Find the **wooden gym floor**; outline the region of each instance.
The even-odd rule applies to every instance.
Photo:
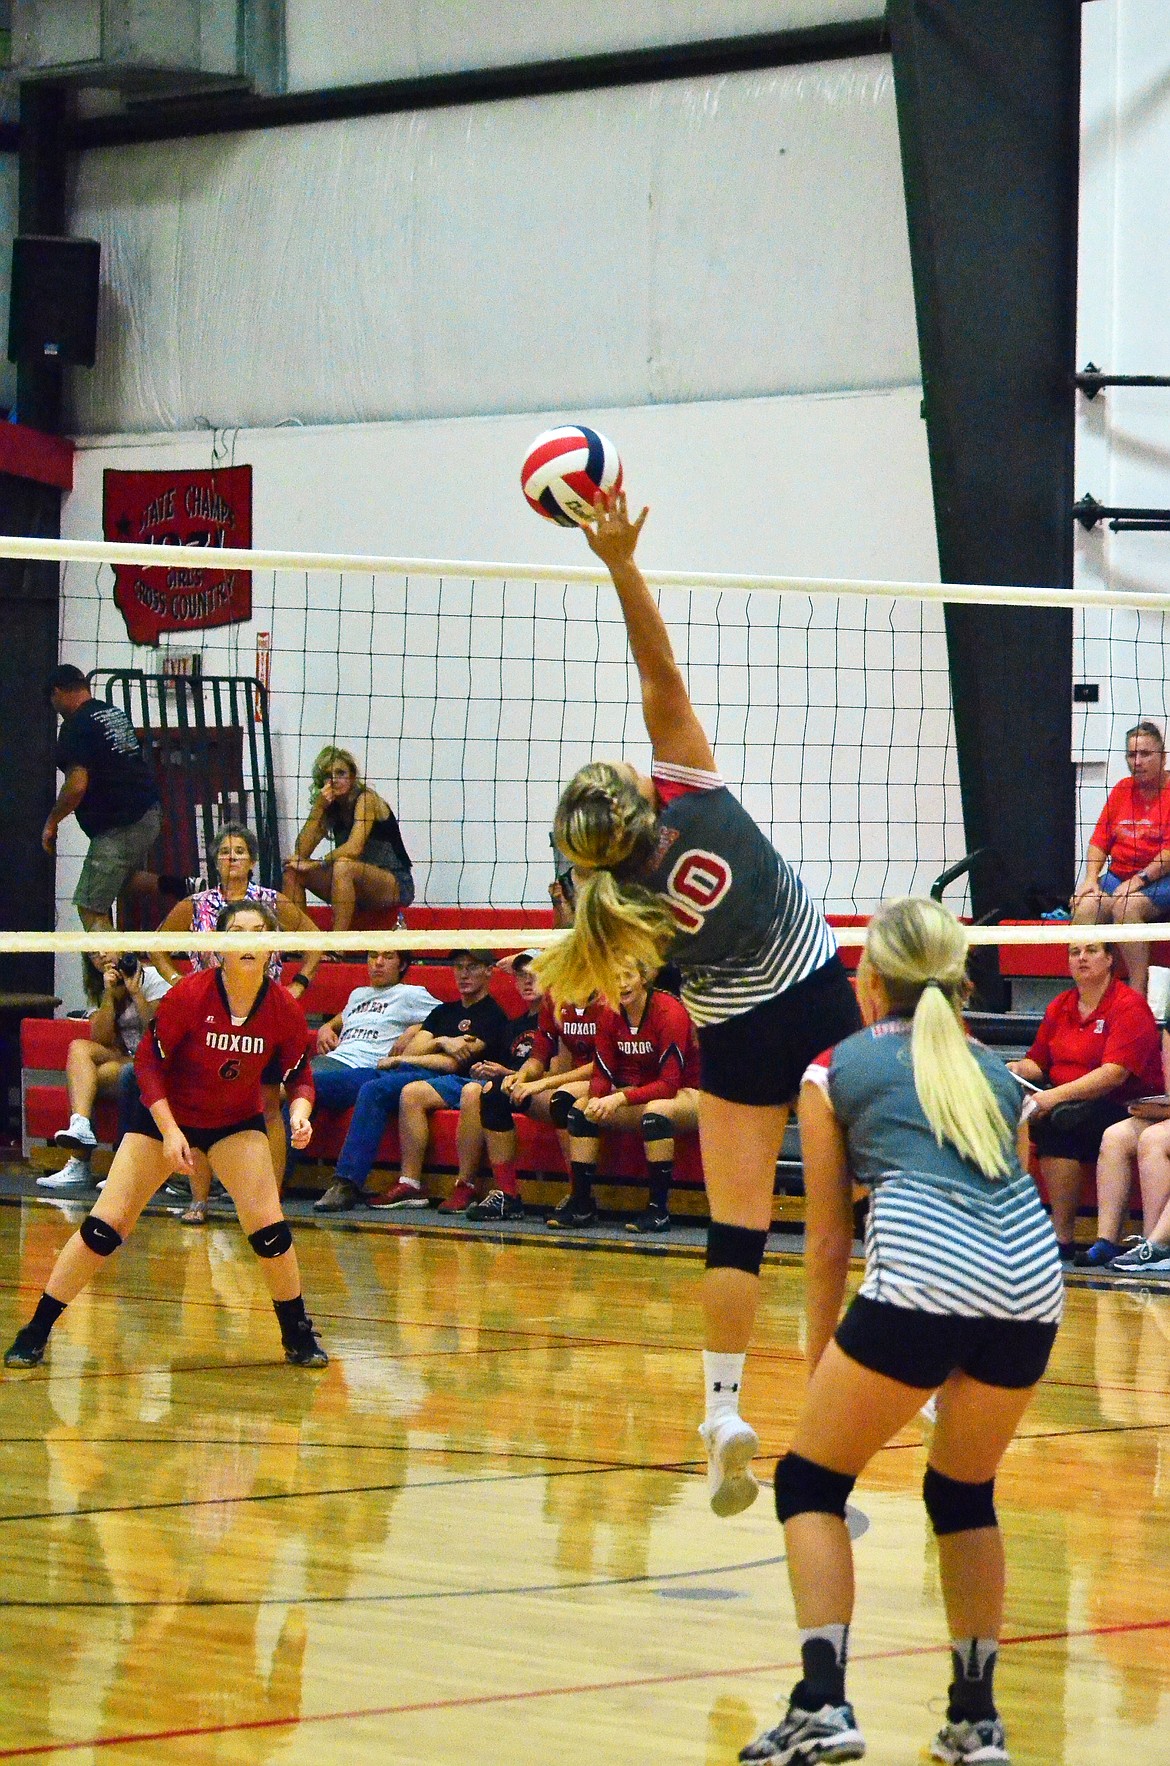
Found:
[[[298,1241],[312,1311],[335,1361],[323,1375],[286,1368],[252,1256],[233,1225],[194,1233],[152,1216],[101,1280],[64,1318],[42,1370],[0,1380],[0,1758],[124,1766],[224,1762],[641,1766],[648,1761],[729,1766],[795,1678],[796,1650],[778,1530],[767,1491],[747,1515],[721,1523],[709,1513],[698,1450],[697,1259],[410,1232],[300,1230]],[[1052,1371],[999,1480],[1012,1580],[999,1689],[1016,1766],[1098,1766],[1170,1759],[1170,1297],[1083,1286],[1073,1289]],[[859,1598],[850,1686],[875,1764],[915,1761],[937,1725],[948,1672],[936,1560],[919,1501],[924,1435],[917,1423],[880,1456],[855,1493]],[[761,1429],[763,1475],[787,1440],[802,1382],[799,1266],[771,1261],[744,1409]],[[0,1207],[1,1335],[26,1314],[78,1210],[31,1202]]]

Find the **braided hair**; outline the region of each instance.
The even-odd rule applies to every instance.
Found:
[[[575,922],[567,935],[533,964],[543,987],[558,1004],[586,1005],[595,995],[615,1003],[631,967],[656,974],[678,929],[663,899],[637,881],[656,850],[659,828],[658,810],[642,795],[629,769],[601,760],[581,768],[564,790],[554,818],[554,841],[578,874]]]

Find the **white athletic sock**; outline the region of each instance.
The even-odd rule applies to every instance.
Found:
[[[703,1359],[706,1394],[706,1422],[711,1422],[726,1414],[739,1414],[739,1396],[745,1360],[744,1354],[703,1351]]]

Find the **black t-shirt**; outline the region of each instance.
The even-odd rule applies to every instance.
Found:
[[[432,1011],[423,1022],[422,1028],[438,1038],[470,1034],[484,1043],[483,1053],[472,1056],[467,1064],[480,1059],[493,1060],[505,1065],[512,1026],[503,1009],[491,995],[486,995],[471,1006],[466,1006],[460,1001],[441,1004]]]
[[[513,1071],[518,1070],[531,1056],[538,1026],[538,1011],[508,1020],[506,1032],[507,1052],[498,1056],[499,1062]]]
[[[85,797],[75,813],[82,830],[91,838],[116,828],[127,827],[137,822],[160,800],[154,779],[131,722],[120,708],[92,698],[62,722],[57,740],[55,759],[57,768],[64,773],[79,765],[89,774]]]

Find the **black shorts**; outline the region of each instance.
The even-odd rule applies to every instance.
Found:
[[[878,1302],[859,1295],[854,1299],[834,1337],[838,1345],[851,1359],[878,1373],[912,1387],[935,1391],[955,1369],[989,1386],[1018,1389],[1034,1386],[1045,1371],[1057,1330],[1057,1323],[933,1314]]]
[[[239,1133],[254,1131],[266,1134],[266,1124],[263,1115],[258,1114],[235,1123],[216,1127],[198,1127],[179,1124],[180,1128],[191,1149],[207,1153],[219,1142]],[[140,1102],[128,1122],[126,1132],[144,1135],[158,1142],[163,1141],[163,1135],[147,1109]]]
[[[740,1015],[698,1029],[702,1090],[724,1100],[756,1106],[790,1105],[796,1097],[805,1070],[814,1058],[863,1027],[851,981],[836,955],[825,966],[781,994]]]
[[[1128,1104],[1111,1095],[1103,1098],[1059,1106],[1049,1115],[1033,1119],[1029,1124],[1031,1140],[1039,1156],[1065,1159],[1085,1164],[1096,1164],[1102,1138],[1107,1128],[1128,1117]]]

